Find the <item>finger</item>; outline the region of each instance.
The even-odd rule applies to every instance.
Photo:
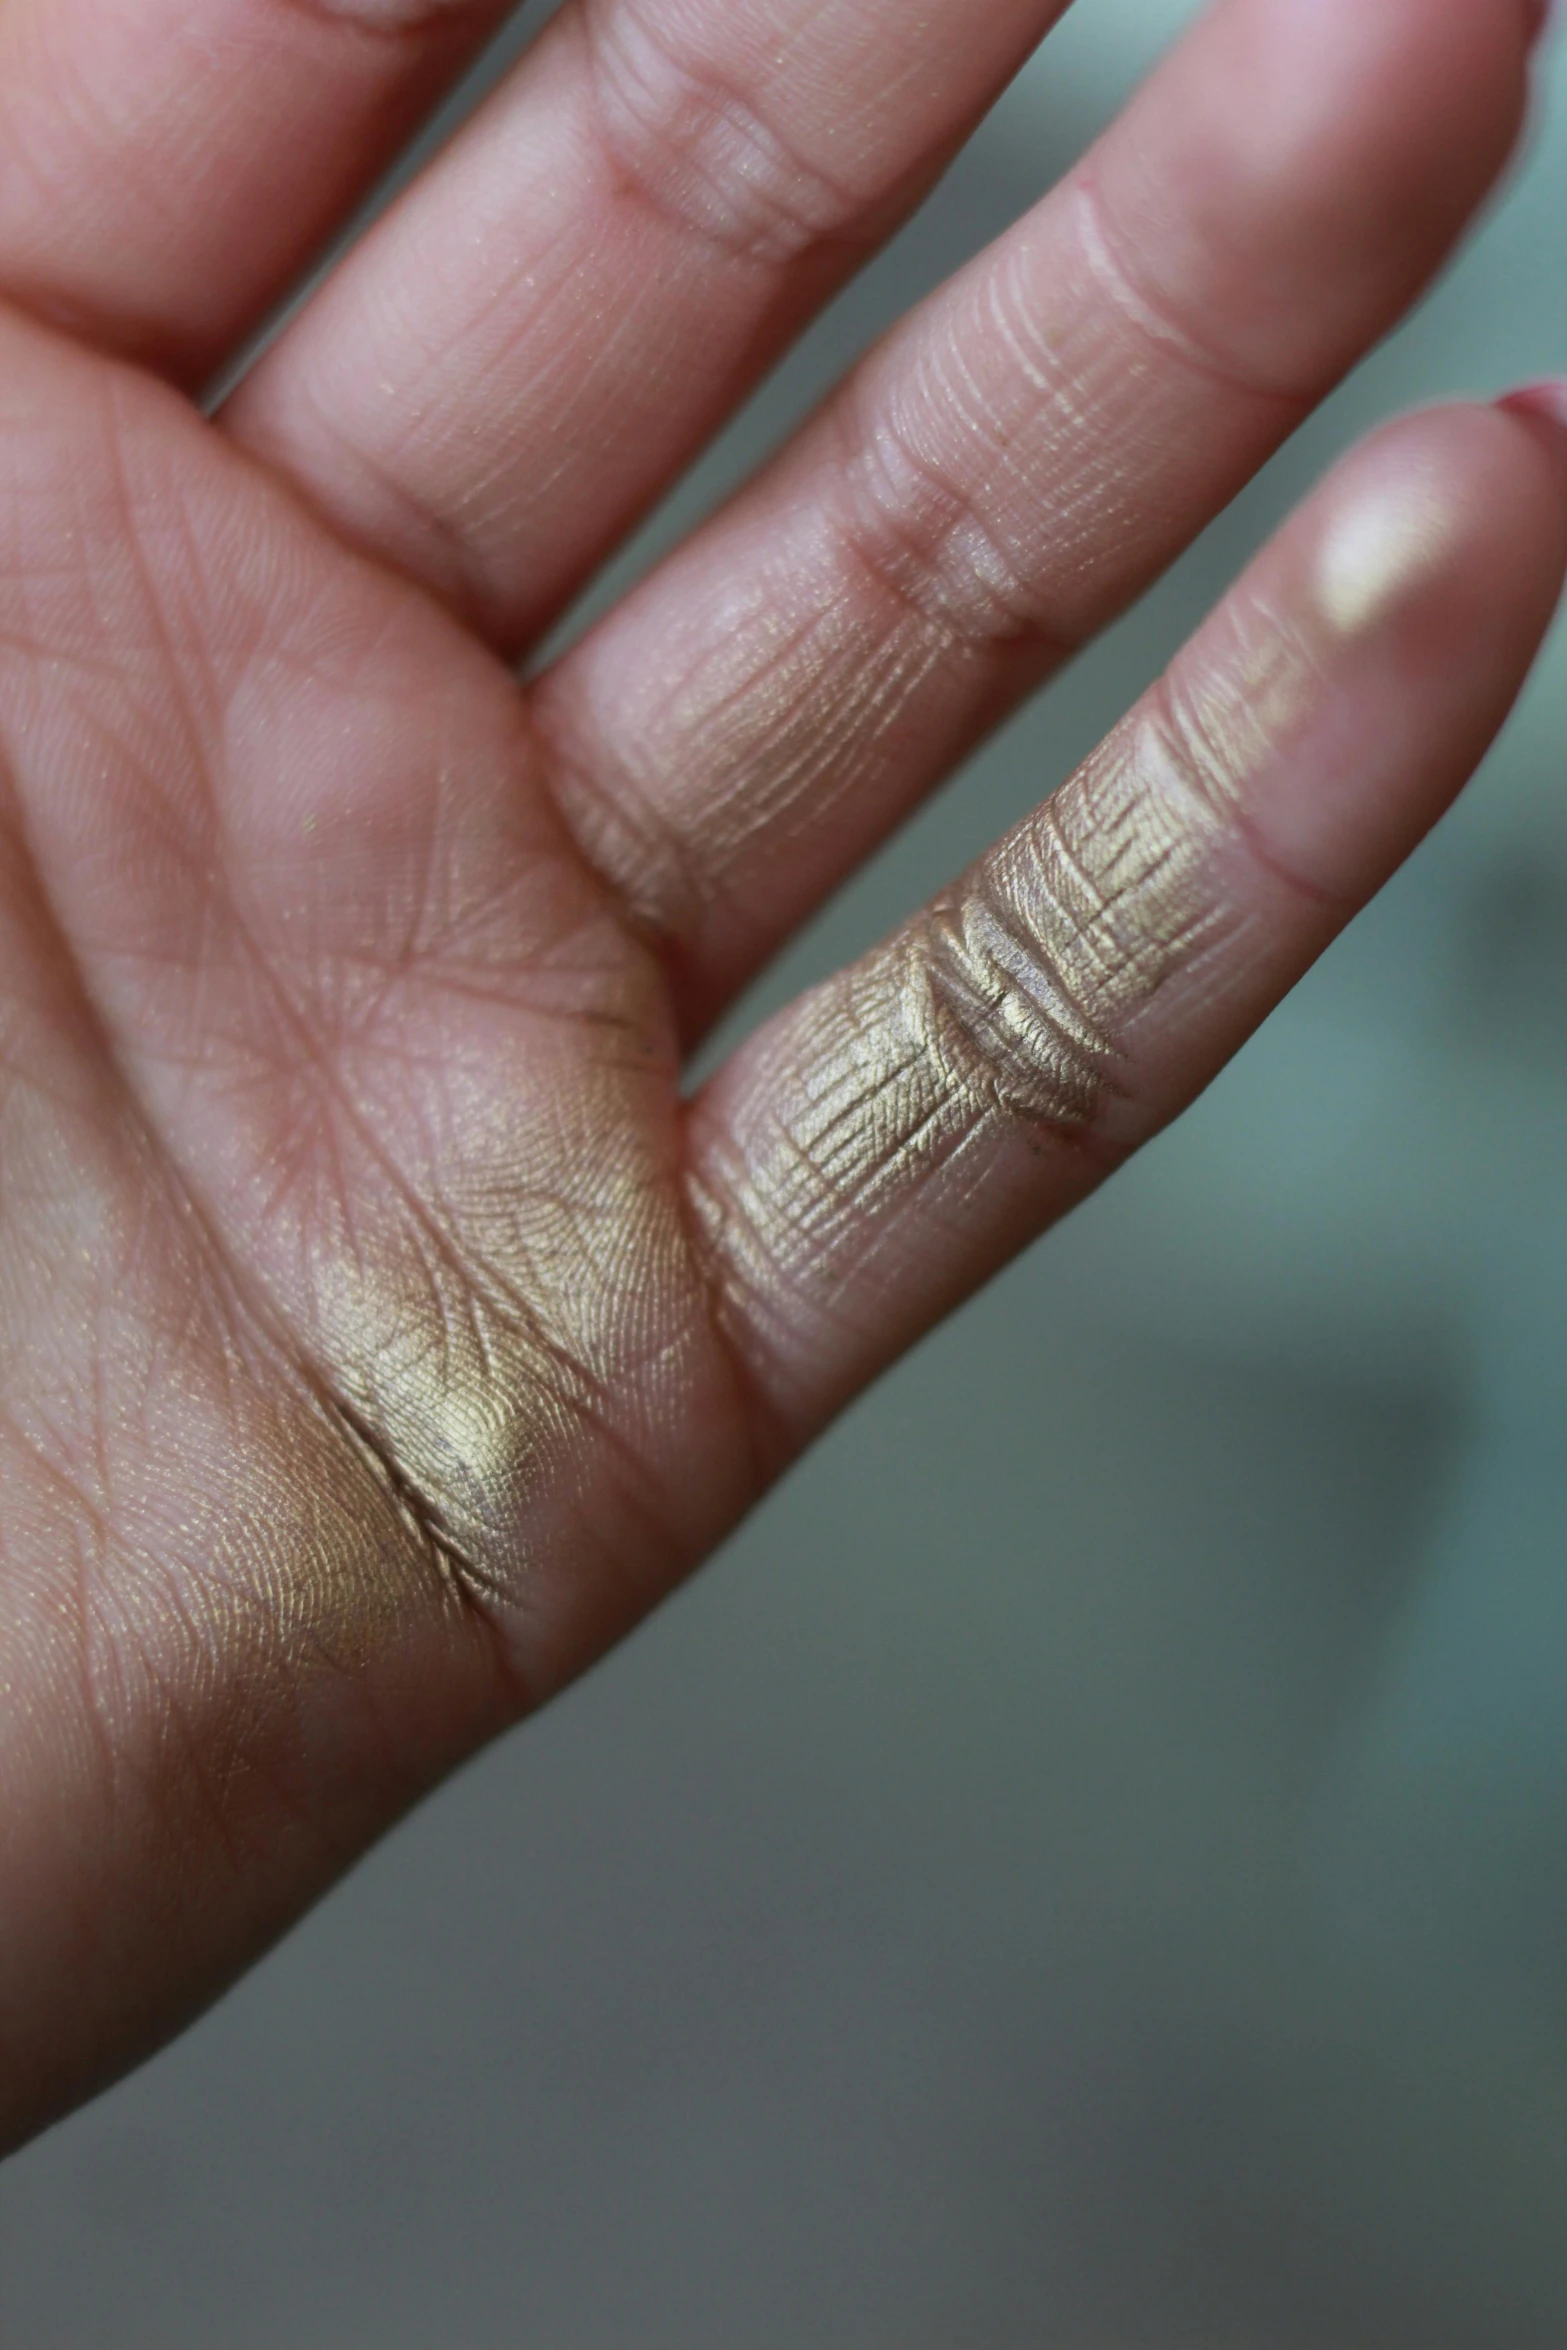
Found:
[[[944,897],[880,949],[783,1013],[735,1056],[693,1105],[692,1190],[736,1349],[775,1441],[786,1454],[905,1346],[1189,1102],[1433,821],[1469,773],[1509,707],[1549,618],[1567,560],[1567,438],[1510,415],[1460,408],[1401,423],[1355,455],[1281,535],[1158,687],[1077,776]]]
[[[511,648],[534,636],[723,419],[807,317],[897,223],[1063,8],[1066,0],[931,0],[912,35],[905,0],[572,0],[512,82],[338,272],[238,392],[227,413],[228,429],[299,480],[358,543],[432,584]]]
[[[559,756],[558,795],[590,853],[664,947],[690,1034],[696,1034],[793,929],[1013,703],[1144,588],[1232,495],[1434,267],[1506,149],[1517,116],[1525,59],[1522,17],[1481,0],[1435,12],[1406,0],[1226,0],[1158,75],[1069,184],[897,331],[779,461],[541,682],[536,711]]]
[[[913,48],[898,0],[839,0],[767,10],[704,0],[577,0],[518,83],[352,258],[241,389],[230,429],[298,480],[355,540],[436,586],[511,650],[529,643],[716,425],[811,307],[882,230],[1058,8],[1019,0],[982,10],[937,0]],[[1191,298],[1198,330],[1238,335],[1239,319],[1203,314],[1207,298],[1258,300],[1259,357],[1290,389],[1318,386],[1401,306],[1434,265],[1509,148],[1520,116],[1525,34],[1522,0],[1225,0],[1118,133],[1100,175],[1114,178],[1127,241],[1158,245],[1145,264],[1147,300]],[[1076,309],[1059,286],[1051,322],[1077,349],[1117,295],[1063,249],[1058,269],[1078,275]],[[1338,279],[1330,335],[1320,332],[1324,262]]]
[[[506,0],[5,0],[0,30],[0,288],[58,322],[188,380],[199,380],[226,356],[302,268],[503,11]]]

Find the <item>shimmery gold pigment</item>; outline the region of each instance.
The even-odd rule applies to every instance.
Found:
[[[854,1282],[880,1221],[984,1134],[1020,1124],[1069,1136],[1090,1129],[1116,1076],[1126,1023],[1224,932],[1228,917],[1213,865],[1237,782],[1160,702],[1132,717],[1084,769],[959,885],[863,962],[823,987],[778,1031],[741,1111],[720,1199],[709,1202],[719,1241],[753,1299],[804,1281],[817,1290]]]
[[[684,1255],[674,1210],[632,1106],[647,1080],[618,1063],[613,1043],[601,1067],[582,1049],[569,1099],[513,1070],[509,1089],[498,1072],[447,1070],[452,1126],[466,1135],[465,1162],[443,1181],[433,1163],[412,1184],[390,1191],[368,1163],[355,1171],[354,1202],[317,1199],[308,1325],[320,1356],[331,1363],[335,1407],[456,1589],[505,1611],[529,1588],[542,1541],[568,1542],[565,1527],[586,1461],[599,1454],[623,1465],[613,1430],[641,1381],[642,1319],[657,1322]]]
[[[904,992],[922,1005],[921,1019],[951,1089],[1031,1121],[1071,1128],[1090,1123],[1115,1058],[1117,1034],[1130,1012],[1153,996],[1173,968],[1192,953],[1212,920],[1211,893],[1201,885],[1217,826],[1213,805],[1194,791],[1167,724],[1145,711],[1112,739],[1103,752],[981,867],[967,888],[937,904],[913,926],[903,945]]]
[[[1456,522],[1453,508],[1436,483],[1416,473],[1402,473],[1379,481],[1339,510],[1322,544],[1317,560],[1316,595],[1322,613],[1341,636],[1361,636],[1375,629],[1419,582],[1437,569],[1450,553]]]

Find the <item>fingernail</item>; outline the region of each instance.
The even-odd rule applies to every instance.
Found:
[[[1567,435],[1567,378],[1550,378],[1521,387],[1503,396],[1494,404],[1503,412],[1519,416],[1526,421],[1541,421]]]

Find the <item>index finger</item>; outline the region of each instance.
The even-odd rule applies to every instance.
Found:
[[[195,381],[219,364],[305,265],[507,10],[508,0],[7,0],[0,12],[0,288],[49,318],[177,376]]]

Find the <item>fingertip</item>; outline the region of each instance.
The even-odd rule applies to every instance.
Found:
[[[1520,477],[1530,531],[1542,557],[1542,590],[1546,608],[1542,632],[1558,606],[1567,577],[1567,381],[1549,380],[1521,388],[1496,403],[1492,415],[1507,428],[1514,442],[1523,442],[1526,461],[1520,466],[1515,453],[1514,466]]]
[[[1354,450],[1324,486],[1319,582],[1323,609],[1332,617],[1335,600],[1352,636],[1359,621],[1424,671],[1456,661],[1459,675],[1474,678],[1489,650],[1515,690],[1557,603],[1567,565],[1567,398],[1555,405],[1550,387],[1532,388],[1490,405],[1463,403],[1428,409],[1397,420]]]
[[[1542,416],[1462,404],[1403,417],[1354,449],[1291,520],[1176,667],[1186,705],[1204,712],[1203,732],[1237,762],[1232,794],[1266,860],[1343,909],[1361,903],[1395,868],[1466,783],[1510,711],[1547,629],[1567,572],[1567,430]]]
[[[1228,370],[1269,389],[1302,397],[1320,388],[1427,283],[1512,153],[1526,117],[1531,29],[1524,0],[1444,0],[1218,0],[1161,69],[1129,117],[1135,135],[1105,141],[1096,173],[1113,212],[1126,221],[1151,282],[1147,290],[1182,317],[1203,319],[1207,345]],[[1325,353],[1320,324],[1324,285],[1333,287],[1334,343]]]

